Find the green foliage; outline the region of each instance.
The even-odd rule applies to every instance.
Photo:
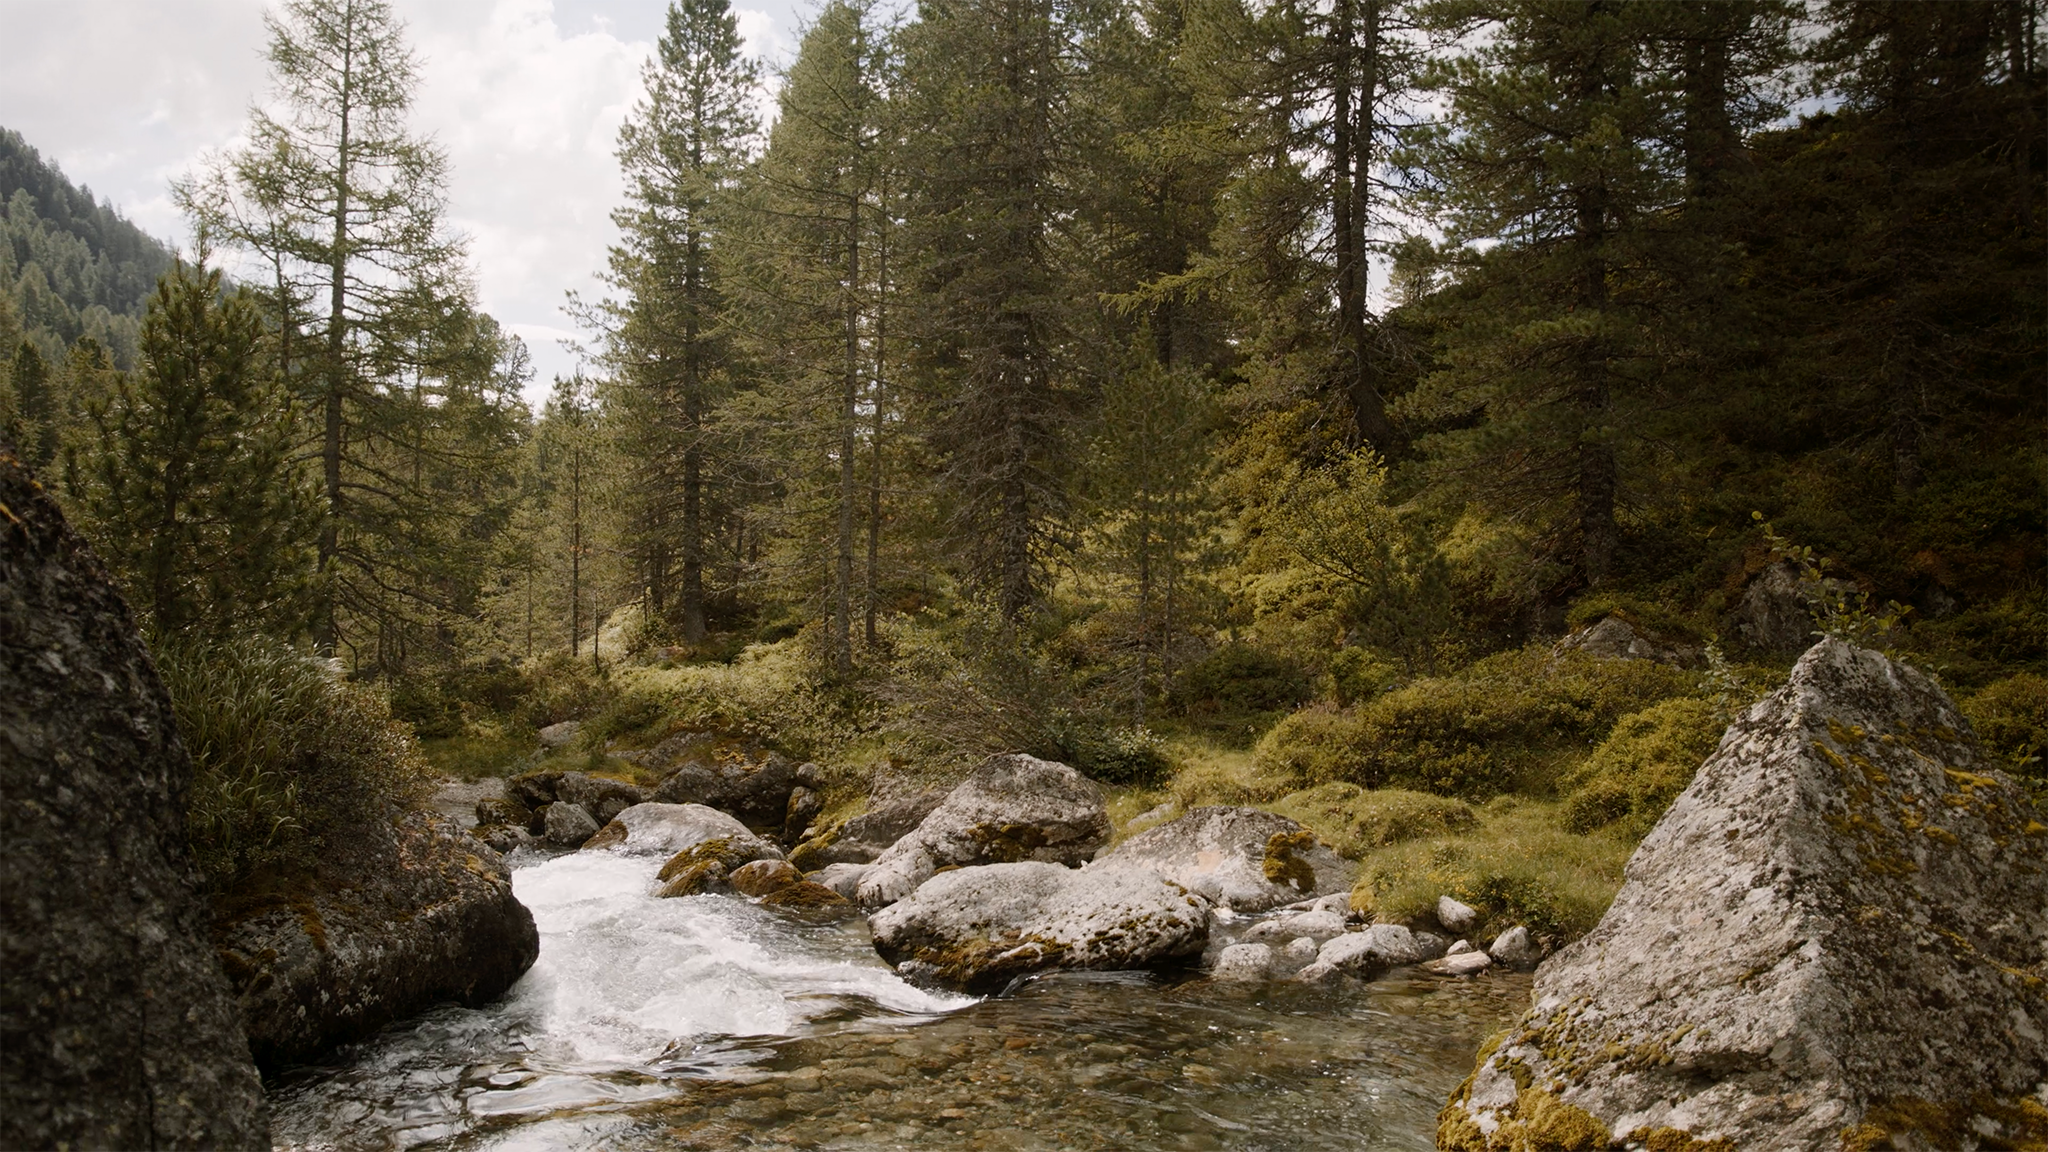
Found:
[[[179,733],[194,761],[195,774],[188,802],[188,827],[194,854],[209,884],[223,889],[263,869],[308,867],[324,846],[367,833],[424,797],[429,780],[410,728],[392,718],[384,698],[372,688],[346,683],[325,663],[268,640],[243,637],[210,642],[171,638],[156,645],[157,666],[170,695]]]
[[[1176,712],[1205,729],[1232,736],[1270,724],[1274,716],[1307,700],[1314,691],[1313,679],[1298,663],[1248,643],[1225,644],[1206,657],[1182,670],[1169,690],[1168,701]]]
[[[1662,700],[1701,692],[1699,676],[1649,661],[1597,659],[1573,653],[1553,657],[1544,645],[1534,646],[1482,660],[1458,675],[1420,679],[1349,710],[1309,709],[1286,718],[1261,740],[1256,755],[1263,766],[1311,784],[1342,779],[1369,788],[1406,788],[1478,800],[1510,792],[1545,793],[1559,764],[1606,737],[1617,719]]]
[[[1504,798],[1483,808],[1476,826],[1454,834],[1404,841],[1364,856],[1352,897],[1352,907],[1372,912],[1381,922],[1425,921],[1433,915],[1438,895],[1450,895],[1480,911],[1483,921],[1470,932],[1478,940],[1518,924],[1558,942],[1582,936],[1600,920],[1619,888],[1634,842],[1602,833],[1577,835],[1558,828],[1555,805]]]
[[[1269,805],[1270,810],[1297,820],[1317,832],[1323,841],[1347,857],[1357,859],[1388,846],[1424,838],[1440,837],[1473,830],[1479,822],[1475,810],[1460,800],[1398,789],[1366,790],[1350,783],[1334,782],[1290,794]]]
[[[1558,784],[1566,796],[1560,822],[1565,831],[1583,834],[1615,823],[1633,840],[1647,833],[1717,745],[1725,724],[1714,702],[1693,698],[1667,700],[1621,719],[1607,737],[1582,764],[1564,774]]]
[[[1345,647],[1334,654],[1329,661],[1327,673],[1331,685],[1330,696],[1339,706],[1347,708],[1369,700],[1395,685],[1401,679],[1399,670],[1370,650],[1359,647]]]
[[[2048,678],[2024,671],[1991,684],[1966,699],[1961,707],[1988,751],[2011,764],[2014,771],[2031,779],[2037,785],[2048,785],[2048,764],[2044,764],[2044,755],[2048,755]]]
[[[1603,591],[1582,596],[1573,601],[1566,613],[1565,622],[1568,629],[1574,631],[1596,623],[1609,616],[1617,617],[1642,632],[1665,641],[1699,645],[1713,640],[1711,634],[1691,619],[1668,606],[1635,594],[1615,591]]]

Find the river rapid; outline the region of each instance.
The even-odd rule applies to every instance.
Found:
[[[1439,1106],[1471,1068],[1476,1048],[1527,1005],[1528,977],[1502,974],[1464,980],[1398,974],[1374,983],[1315,988],[1284,982],[1242,985],[1132,973],[1055,975],[1026,981],[1004,996],[977,1000],[908,986],[874,955],[863,920],[803,921],[730,897],[653,898],[655,860],[594,852],[513,858],[515,893],[532,910],[542,938],[538,962],[500,1001],[480,1009],[442,1008],[281,1076],[270,1086],[276,1146],[313,1150],[801,1149],[1194,1150],[1430,1149]]]

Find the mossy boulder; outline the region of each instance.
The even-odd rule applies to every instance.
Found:
[[[1049,969],[1121,970],[1169,965],[1199,957],[1208,939],[1208,903],[1146,868],[1072,868],[1030,861],[958,868],[930,878],[909,897],[870,917],[876,950],[908,979],[973,992],[995,992],[1018,976]]]
[[[852,909],[852,904],[848,899],[832,889],[810,881],[800,881],[774,890],[762,897],[760,902],[763,907],[802,911]]]
[[[1179,818],[1128,839],[1091,867],[1132,867],[1152,870],[1218,905],[1239,912],[1263,911],[1310,897],[1342,891],[1350,885],[1352,868],[1302,824],[1281,815],[1246,807],[1211,806],[1195,808]]]
[[[755,834],[733,816],[702,805],[686,804],[644,803],[625,809],[582,846],[585,851],[606,850],[624,854],[671,856],[709,841],[726,840],[732,849],[747,852],[747,859],[782,859],[781,850]]]
[[[1804,654],[1784,687],[1739,718],[1628,863],[1626,882],[1599,926],[1539,968],[1533,1009],[1490,1051],[1441,1115],[1440,1147],[1462,1149],[1602,1147],[1607,1138],[1649,1148],[1744,1149],[2027,1147],[2048,1137],[2048,825],[2023,788],[1988,764],[1962,715],[1929,677],[1883,656],[1830,638]]]
[[[1109,836],[1110,824],[1101,788],[1070,766],[1025,755],[994,756],[982,764],[915,827],[876,858],[857,888],[859,902],[870,907],[886,905],[904,897],[943,867],[1034,861],[1076,866],[1088,861]]]

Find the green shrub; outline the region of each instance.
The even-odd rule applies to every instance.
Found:
[[[513,712],[513,719],[522,725],[536,729],[568,720],[585,718],[595,713],[609,701],[614,690],[609,681],[591,668],[587,658],[574,658],[565,653],[557,652],[528,662],[520,669],[526,688]]]
[[[393,718],[383,693],[346,682],[328,664],[270,641],[244,638],[205,644],[166,644],[156,651],[157,666],[170,695],[179,732],[194,761],[195,773],[188,801],[188,829],[195,856],[209,884],[222,888],[258,869],[307,862],[334,837],[388,820],[424,796],[430,779],[409,726]]]
[[[1440,895],[1451,895],[1480,911],[1483,920],[1469,934],[1480,940],[1519,924],[1558,943],[1576,938],[1596,925],[1621,885],[1624,866],[1633,847],[1624,839],[1605,833],[1575,835],[1556,826],[1557,805],[1545,802],[1525,801],[1488,806],[1480,812],[1477,826],[1460,834],[1401,842],[1368,854],[1362,861],[1351,905],[1383,922],[1428,921]]]
[[[586,722],[581,733],[584,742],[593,748],[603,748],[615,739],[665,734],[669,718],[667,702],[658,694],[643,690],[627,690],[617,694],[593,717]]]
[[[1226,645],[1178,673],[1166,697],[1174,711],[1202,726],[1236,732],[1249,727],[1264,727],[1271,717],[1300,705],[1314,694],[1313,678],[1297,662],[1250,645],[1237,643]]]
[[[1397,789],[1368,791],[1350,783],[1334,782],[1290,794],[1270,806],[1271,810],[1296,820],[1316,831],[1326,843],[1347,857],[1357,858],[1390,845],[1427,837],[1437,837],[1471,830],[1479,823],[1475,811],[1464,802],[1446,797]]]
[[[1717,745],[1725,726],[1712,701],[1690,698],[1668,700],[1623,718],[1587,760],[1561,777],[1560,788],[1567,792],[1561,824],[1567,831],[1583,833],[1624,820],[1624,831],[1635,839],[1647,833]]]
[[[1576,630],[1592,625],[1609,616],[1617,617],[1643,633],[1669,642],[1702,645],[1712,640],[1712,635],[1693,621],[1661,605],[1622,593],[1603,591],[1586,595],[1573,602],[1566,614],[1567,628]]]
[[[1483,659],[1457,675],[1421,679],[1346,711],[1310,709],[1284,719],[1258,745],[1255,758],[1269,771],[1313,783],[1342,780],[1373,789],[1402,788],[1479,800],[1510,791],[1544,794],[1553,786],[1556,769],[1605,738],[1617,719],[1665,699],[1700,694],[1705,688],[1700,675],[1645,661],[1600,659],[1575,652],[1553,657],[1544,645]]]
[[[1354,646],[1341,649],[1330,660],[1328,670],[1332,698],[1340,707],[1349,707],[1372,699],[1396,684],[1400,678],[1400,668],[1368,649]]]
[[[1091,726],[1074,725],[1058,740],[1058,758],[1093,778],[1109,784],[1147,788],[1156,786],[1171,774],[1173,766],[1159,737],[1146,728],[1118,727],[1105,730]]]
[[[2038,783],[2048,783],[2048,765],[2044,765],[2044,753],[2048,753],[2048,678],[2024,671],[1991,684],[1967,699],[1961,707],[1988,752],[2007,761],[2016,772]]]

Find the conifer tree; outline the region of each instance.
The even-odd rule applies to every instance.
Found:
[[[163,278],[142,327],[140,369],[116,376],[110,394],[87,403],[90,430],[81,447],[76,498],[82,522],[139,611],[158,632],[254,628],[291,639],[305,627],[318,506],[310,479],[295,452],[295,413],[266,360],[262,319],[247,293],[223,294],[219,270],[194,270],[181,264]]]
[[[636,470],[627,487],[632,506],[623,543],[639,569],[649,614],[658,621],[675,615],[684,639],[694,644],[706,636],[706,568],[716,538],[727,531],[740,536],[734,454],[722,451],[720,405],[739,384],[725,312],[720,214],[753,145],[758,126],[751,105],[758,82],[758,66],[741,52],[736,19],[726,0],[679,0],[668,8],[665,31],[644,73],[646,93],[621,130],[619,158],[627,180],[628,204],[614,213],[623,241],[611,251],[611,282],[624,296],[593,320],[606,329],[613,376],[610,404],[621,449]]]

